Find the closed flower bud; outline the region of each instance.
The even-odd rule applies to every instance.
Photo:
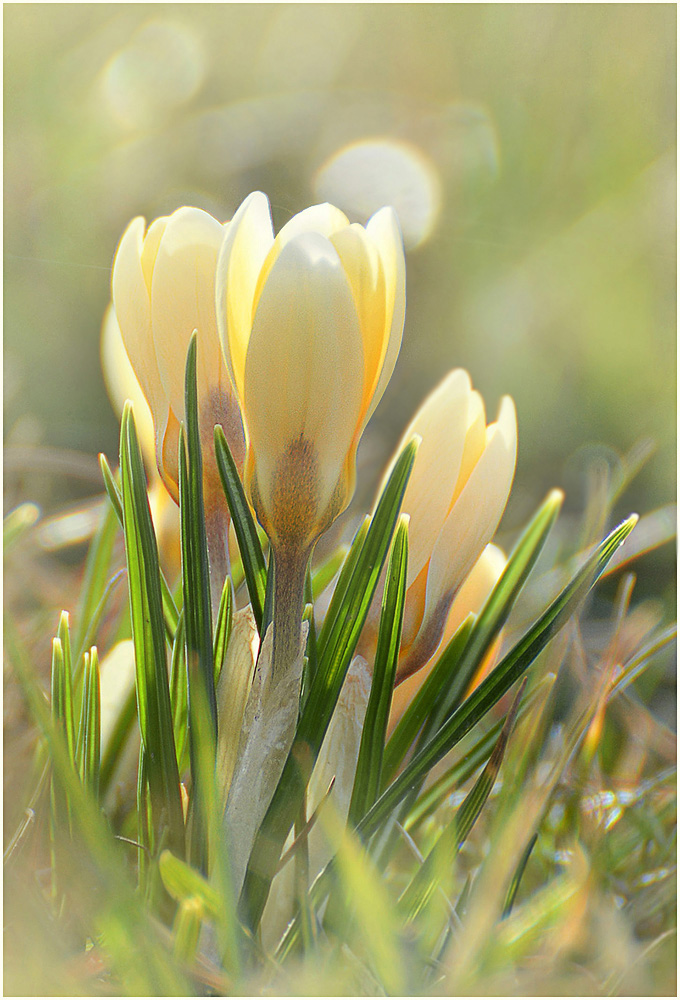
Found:
[[[516,416],[511,397],[503,397],[497,421],[487,426],[483,398],[473,389],[467,372],[459,369],[451,372],[423,403],[404,435],[396,454],[415,433],[422,439],[401,509],[410,515],[407,590],[397,684],[424,666],[439,647],[455,597],[496,530],[508,498],[516,461]],[[367,656],[377,623],[368,623],[360,650]]]
[[[428,676],[443,651],[469,613],[479,614],[505,567],[507,560],[502,550],[495,545],[489,544],[485,548],[469,574],[459,589],[451,606],[439,645],[426,664],[396,687],[393,696],[390,715],[390,729],[393,728]],[[499,645],[497,640],[480,666],[471,686],[475,686],[488,671],[495,660]]]
[[[245,484],[259,519],[279,553],[284,549],[308,552],[319,535],[347,505],[354,489],[355,459],[359,438],[391,375],[400,346],[405,310],[404,250],[394,210],[382,209],[364,226],[350,224],[341,211],[329,205],[314,206],[293,217],[274,238],[268,202],[262,193],[254,193],[241,205],[227,231],[217,266],[217,316],[224,352],[243,414],[247,440]]]
[[[243,431],[229,376],[222,359],[216,324],[214,297],[215,271],[218,252],[229,224],[222,225],[210,215],[196,208],[185,207],[154,221],[146,230],[144,218],[134,218],[123,235],[114,259],[112,279],[113,304],[127,354],[151,411],[154,423],[156,458],[159,471],[174,500],[178,499],[178,458],[179,424],[184,420],[185,364],[190,338],[197,331],[197,380],[200,431],[203,446],[206,502],[224,503],[213,451],[213,428],[216,423],[222,424],[237,463],[243,459]]]
[[[128,357],[112,303],[110,304],[103,320],[101,336],[101,360],[105,384],[116,415],[120,420],[126,400],[132,400],[138,438],[149,480],[148,498],[163,566],[173,579],[180,570],[180,540],[179,513],[175,504],[171,499],[158,474],[156,465],[154,421],[146,399]]]

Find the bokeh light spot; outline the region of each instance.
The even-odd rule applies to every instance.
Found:
[[[182,25],[162,20],[154,20],[143,24],[126,45],[114,55],[104,70],[103,83],[105,98],[114,116],[125,126],[135,129],[145,129],[167,118],[170,113],[190,100],[201,86],[205,73],[205,57],[197,38]]]
[[[315,196],[321,201],[329,201],[344,210],[352,220],[363,222],[376,211],[385,205],[392,205],[398,214],[406,247],[413,248],[423,244],[431,233],[438,217],[441,205],[441,187],[438,173],[432,161],[418,148],[404,142],[391,139],[373,139],[360,141],[344,147],[332,155],[318,171],[314,181]]]

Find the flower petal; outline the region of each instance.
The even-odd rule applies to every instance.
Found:
[[[150,294],[152,265],[149,250],[145,253],[146,267],[143,267],[142,256],[145,249],[145,220],[139,216],[130,223],[122,237],[114,259],[112,278],[112,294],[114,307],[126,351],[151,410],[155,417],[167,410],[168,404],[159,375],[152,335]],[[162,228],[156,225],[153,232],[160,233]]]
[[[254,294],[260,271],[274,238],[268,199],[262,192],[254,192],[245,199],[228,225],[217,261],[216,278],[216,307],[218,331],[223,353],[232,382],[241,401],[243,398],[246,354],[252,326]]]
[[[366,398],[370,401],[363,419],[364,426],[377,406],[383,394],[394,369],[401,345],[404,324],[406,303],[405,276],[405,262],[402,236],[397,216],[392,208],[386,207],[377,212],[369,221],[366,227],[366,232],[376,246],[380,255],[385,277],[386,303],[386,323],[380,364],[374,375],[373,383],[366,391]]]
[[[375,374],[382,364],[385,338],[385,279],[381,261],[377,250],[368,237],[362,226],[354,224],[335,233],[330,238],[340,258],[351,288],[362,332],[365,360],[364,393],[361,409],[366,410],[370,402],[368,395],[375,387]]]
[[[485,548],[466,579],[461,586],[450,609],[443,635],[435,653],[421,670],[407,678],[395,688],[390,715],[390,730],[395,725],[426,679],[437,661],[439,653],[445,648],[457,629],[470,612],[478,614],[481,610],[507,563],[506,555],[497,546],[489,544]]]
[[[284,247],[296,237],[304,233],[316,233],[327,238],[349,226],[349,220],[341,211],[328,203],[312,206],[296,214],[284,225],[277,235],[262,266],[253,299],[253,318],[257,308],[262,290],[274,264]]]
[[[133,402],[135,422],[140,445],[148,468],[156,469],[154,421],[148,404],[127,354],[112,302],[107,308],[102,326],[101,345],[102,369],[107,390],[115,411],[120,419],[125,402],[129,399]]]
[[[487,428],[485,449],[448,516],[435,546],[429,567],[426,602],[423,624],[425,629],[428,618],[436,614],[442,603],[452,598],[478,558],[482,549],[493,536],[505,507],[514,473],[516,457],[516,416],[513,401],[508,397],[504,397],[500,409],[498,421]]]
[[[280,253],[264,287],[256,313],[246,359],[244,413],[257,472],[257,484],[262,503],[270,518],[290,506],[287,516],[295,517],[294,505],[313,505],[303,516],[307,524],[317,514],[322,514],[334,495],[355,433],[360,412],[364,364],[362,338],[350,288],[338,255],[328,240],[315,233],[303,233],[289,242]],[[306,463],[306,491],[297,480],[295,497],[282,495],[288,462]]]
[[[212,388],[219,389],[221,381],[229,379],[223,364],[216,326],[214,288],[217,257],[224,235],[224,227],[209,214],[196,208],[184,207],[173,213],[169,218],[158,247],[151,288],[151,309],[153,338],[160,376],[171,406],[181,420],[184,413],[185,360],[191,335],[197,329],[197,382],[200,393],[207,394]]]
[[[410,515],[409,536],[409,552],[407,586],[411,586],[429,558],[449,510],[459,477],[466,441],[470,402],[473,395],[469,375],[463,369],[455,369],[433,391],[421,406],[405,432],[395,454],[398,454],[415,433],[422,437],[401,509]]]

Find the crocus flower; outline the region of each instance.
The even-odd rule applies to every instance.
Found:
[[[415,673],[405,679],[394,690],[390,714],[389,729],[393,728],[428,676],[443,651],[469,613],[479,614],[505,567],[507,560],[503,551],[495,545],[489,544],[485,548],[470,572],[460,587],[452,603],[439,644],[430,659]],[[471,684],[471,688],[476,686],[494,663],[500,643],[495,641],[480,667]]]
[[[116,417],[121,418],[126,400],[132,400],[138,438],[149,481],[148,496],[154,526],[164,567],[173,579],[180,570],[179,516],[176,504],[172,500],[157,471],[155,452],[155,434],[153,417],[143,392],[128,357],[112,303],[106,310],[102,326],[100,346],[102,369],[104,380]]]
[[[229,224],[222,225],[209,214],[196,208],[182,207],[169,216],[158,218],[147,229],[143,217],[134,218],[124,233],[115,256],[112,277],[113,305],[127,354],[153,416],[158,469],[172,497],[178,499],[178,427],[184,419],[184,386],[186,357],[190,338],[197,331],[197,383],[207,502],[225,504],[214,460],[213,425],[221,422],[237,462],[243,458],[243,432],[229,377],[223,362],[217,332],[214,301],[215,270],[218,252]]]
[[[497,421],[487,426],[482,398],[472,387],[468,374],[460,369],[452,371],[426,399],[407,428],[396,454],[415,433],[422,438],[401,508],[410,515],[407,590],[397,684],[427,664],[440,644],[455,597],[496,530],[506,504],[515,469],[516,453],[516,414],[511,398],[503,397]],[[377,626],[376,614],[365,631],[359,650],[367,657]]]
[[[393,209],[382,209],[364,226],[350,224],[342,212],[328,204],[315,206],[296,215],[274,236],[267,197],[257,191],[242,203],[226,233],[217,268],[217,317],[225,356],[242,409],[247,438],[245,482],[259,518],[275,546],[279,543],[308,548],[347,504],[353,491],[355,456],[361,432],[382,395],[394,367],[401,341],[405,304],[403,244]]]
[[[169,216],[156,219],[146,231],[144,218],[134,218],[124,233],[115,256],[112,277],[113,306],[129,360],[149,406],[154,424],[157,468],[172,498],[178,501],[178,467],[179,427],[185,416],[185,363],[191,335],[197,331],[197,384],[200,434],[203,454],[203,473],[206,528],[210,563],[213,612],[217,612],[222,586],[228,567],[228,538],[229,515],[216,464],[213,439],[214,424],[221,423],[238,467],[243,465],[244,439],[239,410],[222,357],[216,326],[214,289],[217,255],[229,223],[222,225],[209,214],[196,208],[182,207]]]
[[[315,541],[349,502],[354,488],[356,450],[362,430],[382,395],[394,367],[401,342],[405,305],[404,249],[394,210],[383,208],[364,226],[350,224],[342,212],[328,204],[314,206],[293,217],[274,238],[268,199],[257,191],[240,206],[227,230],[218,261],[216,290],[217,318],[225,357],[244,418],[247,448],[244,480],[252,505],[271,542],[275,564],[274,660],[293,654],[297,647],[305,566]]]

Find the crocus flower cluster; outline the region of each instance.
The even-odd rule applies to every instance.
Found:
[[[119,333],[151,415],[157,468],[170,494],[177,500],[179,426],[184,418],[184,364],[190,337],[197,330],[199,421],[204,450],[207,513],[220,508],[227,524],[226,505],[218,485],[212,440],[214,424],[221,424],[243,478],[247,496],[270,541],[275,566],[273,675],[299,656],[304,575],[314,543],[348,504],[354,491],[356,452],[361,435],[388,383],[399,352],[405,315],[405,271],[403,246],[395,212],[382,208],[363,226],[350,223],[344,214],[329,204],[312,207],[294,216],[275,236],[267,197],[257,191],[245,200],[230,222],[222,224],[198,208],[182,208],[148,226],[141,217],[132,221],[122,237],[113,265],[112,308],[105,329]],[[410,515],[407,593],[397,683],[406,682],[393,707],[397,714],[434,661],[434,656],[469,610],[478,610],[501,572],[504,558],[490,543],[503,512],[514,473],[516,454],[516,416],[511,398],[502,399],[497,420],[487,425],[484,403],[464,370],[453,370],[424,402],[406,431],[400,449],[415,433],[422,439],[402,507]],[[375,645],[379,607],[375,604],[357,650],[369,665]],[[255,652],[242,658],[252,678]]]

